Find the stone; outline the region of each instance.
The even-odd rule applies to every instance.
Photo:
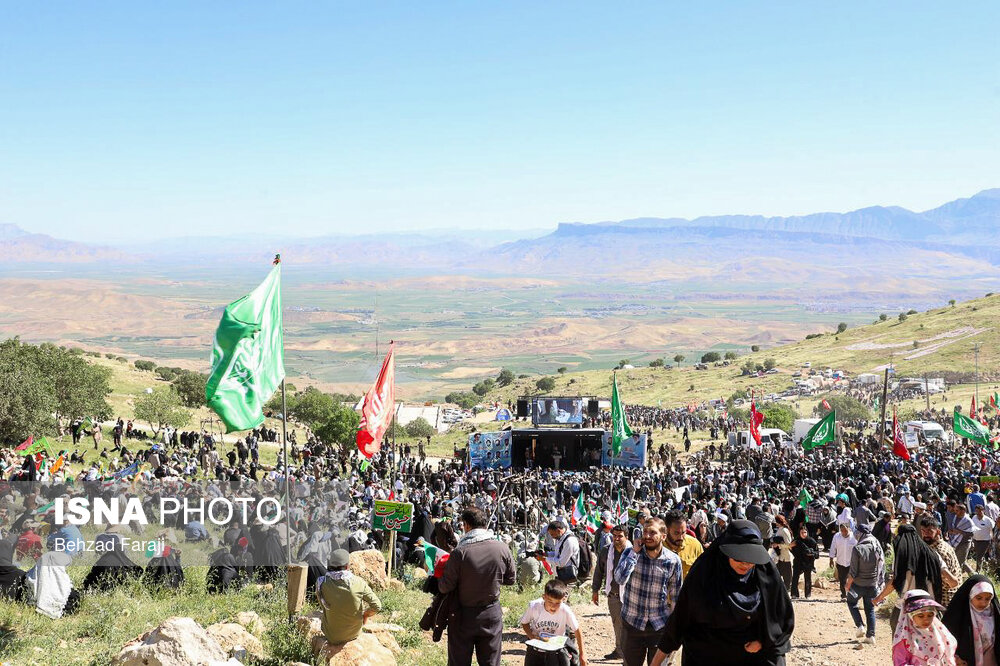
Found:
[[[263,621],[258,614],[252,611],[245,611],[237,614],[234,621],[243,627],[252,634],[259,637],[265,631],[265,627]]]
[[[314,653],[320,659],[320,663],[330,666],[397,666],[396,658],[391,650],[383,646],[373,634],[362,632],[357,638],[342,645],[331,645],[322,635],[312,638],[311,645]]]
[[[428,573],[424,569],[420,568],[414,568],[412,574],[413,579],[416,581],[422,581],[428,577]]]
[[[406,587],[404,583],[397,579],[390,579],[388,582],[388,589],[395,591],[405,591]]]
[[[352,573],[362,578],[376,591],[383,591],[387,589],[389,580],[386,571],[386,562],[381,552],[376,550],[363,550],[350,553],[349,569]]]
[[[319,612],[308,615],[296,617],[296,625],[301,634],[308,640],[312,640],[317,635],[322,635],[322,621]]]
[[[217,664],[232,664],[228,654],[214,638],[191,618],[185,617],[170,617],[159,626],[126,645],[112,661],[110,666],[203,666]]]
[[[235,623],[217,623],[206,628],[207,633],[218,642],[228,655],[232,655],[238,648],[242,648],[252,656],[258,659],[264,659],[264,649],[261,641],[247,631],[242,625]]]

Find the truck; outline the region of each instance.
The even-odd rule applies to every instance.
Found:
[[[813,426],[821,420],[817,418],[803,418],[794,420],[792,439],[793,443],[797,445],[800,444]]]

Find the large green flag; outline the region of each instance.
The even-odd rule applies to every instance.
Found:
[[[618,391],[616,375],[613,375],[612,402],[611,408],[612,416],[612,447],[613,457],[621,456],[622,444],[627,437],[631,437],[633,433],[627,421],[620,399]]]
[[[990,433],[987,427],[955,410],[954,412],[953,429],[956,434],[970,439],[983,445],[989,445],[990,441]]]
[[[808,432],[802,443],[803,449],[807,451],[829,443],[835,439],[836,414],[835,409],[814,425]]]
[[[212,357],[212,369],[206,385],[206,400],[209,407],[215,411],[226,425],[228,432],[251,429],[264,422],[263,407],[284,379],[282,314],[280,290],[280,262],[276,264],[267,277],[256,289],[226,307],[215,335]]]

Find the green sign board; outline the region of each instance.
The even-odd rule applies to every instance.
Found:
[[[407,533],[411,532],[413,516],[413,507],[411,503],[377,500],[374,503],[372,518],[372,529],[376,530],[397,531]]]

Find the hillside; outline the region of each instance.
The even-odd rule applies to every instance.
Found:
[[[815,368],[831,368],[845,371],[851,376],[865,372],[879,372],[891,361],[898,377],[926,374],[939,377],[942,373],[965,373],[970,379],[975,368],[973,344],[980,343],[979,367],[983,382],[1000,378],[997,372],[1000,354],[1000,294],[986,297],[910,315],[903,322],[893,315],[885,321],[849,329],[839,335],[829,329],[818,326],[815,331],[823,336],[744,355],[727,367],[711,367],[707,370],[696,370],[689,365],[679,368],[638,368],[618,371],[619,386],[626,402],[672,407],[730,395],[733,391],[754,389],[759,393],[781,392],[792,383],[791,374],[808,361]],[[610,397],[612,372],[610,367],[606,370],[555,374],[556,387],[549,395],[594,395],[604,398]],[[538,393],[535,376],[517,380],[511,385],[490,394],[487,398],[505,402],[518,396]],[[761,376],[741,376],[740,366],[748,360],[762,364],[767,357],[777,361],[778,374]],[[687,358],[688,365],[698,359]]]

